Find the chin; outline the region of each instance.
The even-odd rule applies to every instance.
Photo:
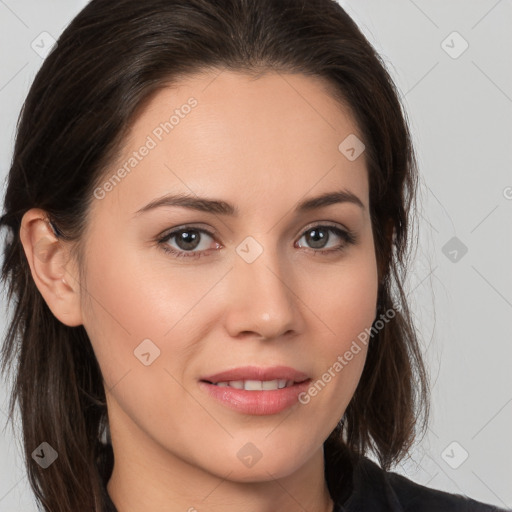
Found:
[[[279,478],[284,478],[294,473],[307,463],[311,455],[305,449],[304,445],[300,445],[300,441],[297,441],[298,447],[285,439],[276,437],[279,446],[274,446],[267,438],[266,442],[257,440],[253,443],[249,441],[235,442],[230,446],[219,447],[219,453],[214,455],[208,462],[212,464],[202,466],[210,472],[234,482],[264,482]],[[228,455],[233,452],[234,456]],[[319,450],[322,451],[322,445]]]
[[[262,458],[260,461],[250,468],[237,467],[236,470],[228,466],[225,473],[222,476],[233,482],[247,483],[250,482],[267,482],[272,480],[284,478],[296,472],[301,467],[294,464],[290,464],[289,460],[280,461],[274,460],[267,460],[265,463]]]

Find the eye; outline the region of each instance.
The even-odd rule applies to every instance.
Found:
[[[331,253],[346,249],[347,245],[353,244],[357,241],[355,235],[336,226],[328,225],[317,225],[307,229],[297,243],[299,243],[303,238],[310,247],[305,249],[311,250],[315,253],[322,253],[320,254]],[[328,243],[333,237],[328,233],[334,233],[334,241],[337,238],[343,241],[339,242],[329,249]]]
[[[170,253],[178,257],[199,257],[203,255],[207,255],[207,251],[211,248],[211,241],[209,244],[203,239],[205,234],[208,237],[213,238],[214,234],[206,230],[192,227],[183,227],[169,233],[157,241],[165,252]],[[176,248],[171,247],[168,242],[173,239],[175,239]],[[216,243],[216,248],[220,248],[220,244]],[[195,250],[199,248],[196,252]]]
[[[172,231],[160,238],[157,242],[164,252],[169,253],[176,257],[191,257],[196,258],[209,255],[211,250],[222,248],[221,244],[214,242],[213,248],[211,240],[209,243],[208,238],[214,240],[215,234],[207,230],[195,227],[190,227],[184,226],[180,228]],[[356,237],[353,233],[332,225],[316,225],[307,229],[300,238],[297,243],[299,248],[303,248],[300,242],[303,238],[310,247],[303,247],[307,251],[312,251],[315,255],[319,253],[325,255],[345,250],[349,244],[356,244]],[[327,245],[333,237],[342,240],[330,248]],[[174,239],[175,248],[169,243]],[[330,234],[334,233],[334,237]]]

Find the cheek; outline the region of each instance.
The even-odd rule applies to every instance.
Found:
[[[343,260],[337,265],[332,266],[328,273],[319,269],[308,277],[307,285],[303,290],[303,295],[312,306],[313,313],[320,321],[316,322],[316,327],[321,334],[316,348],[319,367],[323,373],[319,376],[321,381],[317,387],[319,391],[325,386],[331,390],[326,393],[322,392],[324,405],[327,409],[327,402],[331,402],[331,411],[333,406],[339,408],[338,413],[342,414],[357,387],[365,362],[368,346],[371,341],[369,333],[375,319],[378,290],[378,279],[376,261],[373,253],[368,250],[360,250],[357,254]]]
[[[113,385],[127,372],[144,366],[135,358],[138,348],[143,341],[149,339],[160,351],[160,364],[165,358],[169,365],[168,345],[172,345],[172,360],[178,361],[190,352],[190,339],[195,339],[193,333],[208,320],[205,309],[201,302],[223,274],[222,269],[204,273],[194,272],[191,266],[170,266],[163,257],[149,257],[141,250],[116,251],[115,246],[94,250],[92,243],[87,265],[87,280],[86,285],[88,304],[83,310],[84,326],[88,334],[108,385]]]
[[[375,318],[378,292],[378,280],[376,260],[371,250],[359,250],[337,264],[331,266],[328,270],[317,268],[309,275],[303,291],[303,296],[307,298],[307,303],[313,306],[313,311],[323,322],[328,334],[337,341],[329,346],[338,350],[342,349],[361,333],[366,328],[370,327]]]
[[[116,250],[113,244],[99,250],[92,242],[87,264],[87,284],[88,306],[84,312],[84,325],[91,340],[99,363],[102,369],[107,385],[112,385],[129,369],[135,364],[134,350],[145,339],[157,340],[164,329],[164,322],[155,322],[154,309],[160,289],[154,287],[143,267],[134,263],[131,255]]]
[[[375,318],[378,288],[377,275],[373,266],[369,265],[361,268],[355,268],[351,271],[344,273],[337,281],[333,280],[337,290],[331,294],[331,306],[330,317],[333,323],[333,330],[341,335],[344,344],[356,338],[365,328],[369,328]]]

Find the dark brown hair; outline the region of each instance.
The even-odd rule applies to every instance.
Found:
[[[8,283],[8,299],[14,306],[2,350],[2,371],[15,368],[8,418],[12,418],[17,401],[21,412],[24,451],[30,484],[46,511],[101,510],[100,477],[96,463],[100,447],[99,438],[108,419],[101,373],[84,326],[70,327],[60,322],[51,312],[34,283],[19,235],[22,215],[33,206],[45,210],[63,241],[71,242],[81,269],[84,261],[82,243],[96,186],[106,177],[137,111],[159,90],[178,81],[181,76],[203,70],[230,69],[257,75],[266,71],[299,73],[324,79],[340,102],[351,109],[366,145],[372,226],[379,272],[378,315],[393,308],[395,316],[371,338],[362,378],[342,420],[325,444],[326,458],[335,445],[363,455],[373,449],[385,470],[402,458],[410,449],[420,427],[424,430],[428,415],[428,383],[415,330],[402,287],[410,251],[410,229],[417,184],[417,170],[407,122],[397,91],[382,61],[347,13],[334,0],[92,0],[69,24],[37,74],[21,111],[0,226],[7,229],[1,280]],[[32,460],[31,453],[44,440],[58,452],[58,461],[45,470]]]

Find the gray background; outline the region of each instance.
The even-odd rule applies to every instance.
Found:
[[[421,171],[419,229],[420,245],[406,285],[431,375],[432,389],[432,417],[428,433],[416,446],[411,456],[393,470],[427,486],[462,494],[503,507],[512,507],[512,389],[510,371],[512,340],[509,321],[512,313],[512,173],[511,168],[512,120],[512,2],[508,0],[394,0],[340,0],[381,54],[400,90],[410,119]],[[12,152],[16,121],[21,105],[42,59],[30,45],[44,31],[56,38],[86,2],[67,0],[0,0],[0,38],[1,56],[0,79],[0,180],[3,188]],[[8,426],[0,439],[0,512],[37,510],[25,474],[19,446]],[[0,419],[4,427],[7,390],[4,381],[0,392]],[[5,298],[2,294],[0,327],[6,329]]]

